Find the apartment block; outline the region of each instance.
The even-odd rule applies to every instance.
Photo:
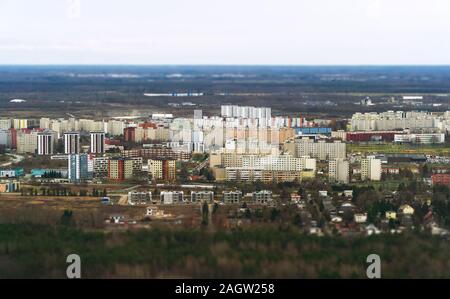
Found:
[[[314,141],[313,139],[305,138],[295,139],[293,146],[287,146],[288,152],[296,157],[308,156],[322,161],[326,161],[331,159],[342,158],[346,158],[346,144],[340,141],[328,142],[324,140]]]
[[[227,204],[238,204],[242,199],[242,192],[240,191],[224,191],[223,194],[223,202]]]
[[[254,202],[261,204],[265,204],[272,201],[272,193],[271,191],[263,190],[261,191],[253,192],[252,194],[252,198]]]
[[[176,179],[176,161],[174,160],[162,159],[149,159],[148,162],[148,166],[149,172],[152,176],[152,178],[156,180],[173,181]]]
[[[92,179],[93,175],[93,157],[88,154],[74,154],[68,156],[68,179],[72,182],[77,182],[84,181]]]
[[[343,159],[337,158],[339,159],[334,159],[329,161],[329,179],[331,182],[335,182],[345,184],[349,183],[350,170],[349,165],[349,161],[345,159]]]
[[[150,192],[138,192],[134,191],[136,192],[129,192],[128,195],[128,204],[133,205],[143,205],[148,204],[152,202],[152,193]]]
[[[192,203],[201,202],[213,202],[214,200],[214,192],[212,191],[192,191],[191,194],[191,201]]]
[[[160,202],[163,204],[168,204],[183,203],[184,201],[184,192],[182,191],[162,191],[160,194]]]
[[[24,129],[22,130],[17,130],[16,137],[17,149],[17,153],[20,154],[24,154],[28,153],[35,154],[37,150],[38,144],[38,135],[39,131],[35,130],[32,130]]]
[[[37,154],[40,155],[53,155],[54,143],[54,132],[46,130],[46,131],[37,134]]]
[[[381,179],[382,168],[381,165],[381,160],[377,159],[373,156],[369,156],[365,159],[361,159],[361,180],[380,181]]]
[[[108,178],[111,180],[122,181],[134,178],[134,176],[142,170],[142,158],[110,158],[108,164]]]

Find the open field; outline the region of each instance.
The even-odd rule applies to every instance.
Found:
[[[142,221],[146,212],[146,206],[112,205],[103,205],[98,197],[81,197],[77,196],[71,197],[45,196],[22,196],[18,194],[0,194],[0,223],[30,223],[54,225],[59,223],[64,211],[72,211],[73,215],[74,225],[81,228],[96,228],[103,229],[105,226],[105,220],[113,215],[121,215],[130,220]],[[167,219],[172,220],[178,217],[182,226],[190,227],[191,225],[198,226],[200,221],[200,205],[170,205],[158,206],[154,205],[156,209],[163,210],[165,214],[175,215]],[[151,225],[157,225],[159,221],[153,221]]]
[[[364,154],[371,153],[399,154],[420,154],[429,155],[450,156],[450,144],[438,145],[421,145],[413,146],[415,145],[395,144],[356,144],[348,143],[347,148],[348,152],[353,153],[360,153]]]
[[[331,117],[348,116],[355,112],[383,111],[393,109],[409,110],[414,109],[426,109],[432,111],[443,111],[448,109],[450,78],[447,67],[359,67],[251,66],[98,66],[35,67],[29,66],[16,67],[1,66],[0,71],[0,108],[3,116],[35,118],[44,117],[64,117],[67,112],[81,118],[86,117],[101,118],[131,114],[146,115],[157,112],[168,112],[180,116],[192,115],[192,106],[182,106],[182,102],[191,102],[207,114],[218,113],[221,104],[231,104],[269,106],[277,113],[314,117],[327,116]],[[425,95],[423,108],[403,103],[392,103],[387,100],[393,98],[400,99],[404,93],[417,93]],[[197,92],[205,94],[199,97],[145,97],[144,93],[178,93]],[[369,107],[360,106],[358,101],[369,95],[377,105]],[[11,99],[25,99],[24,103],[10,103]],[[170,107],[169,103],[181,104],[176,108]],[[443,106],[435,107],[429,103],[439,103]],[[172,77],[174,73],[182,76]],[[111,74],[119,75],[116,79]]]

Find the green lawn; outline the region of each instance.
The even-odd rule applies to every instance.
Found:
[[[378,153],[395,154],[399,153],[406,154],[421,154],[440,155],[444,156],[446,155],[450,155],[450,145],[446,144],[442,145],[417,145],[385,144],[353,144],[349,143],[347,146],[348,152],[353,153]]]

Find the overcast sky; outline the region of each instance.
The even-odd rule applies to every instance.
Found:
[[[450,1],[446,0],[126,0],[0,0],[0,64],[322,64],[450,64]]]

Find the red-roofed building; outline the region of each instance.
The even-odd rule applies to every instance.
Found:
[[[432,175],[432,184],[435,185],[444,185],[450,188],[450,173],[443,173],[439,174],[436,174]]]

